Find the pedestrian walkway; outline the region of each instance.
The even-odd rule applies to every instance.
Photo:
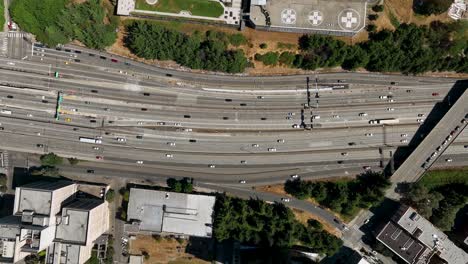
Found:
[[[8,38],[7,33],[3,32],[0,32],[0,42],[1,40],[0,47],[0,56],[7,57],[8,49]]]
[[[23,32],[20,32],[10,31],[7,33],[7,37],[10,38],[21,38],[27,36],[27,33]]]

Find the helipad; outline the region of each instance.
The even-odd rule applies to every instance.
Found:
[[[366,0],[289,0],[267,0],[265,1],[252,1],[250,8],[250,20],[255,28],[274,31],[307,32],[315,32],[324,34],[339,35],[354,35],[365,27],[366,9]]]

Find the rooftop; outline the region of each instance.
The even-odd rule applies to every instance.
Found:
[[[22,186],[19,188],[26,189],[43,190],[47,191],[51,191],[55,190],[74,184],[73,182],[67,181],[57,181],[53,182],[43,181],[39,181],[37,182],[33,182]]]
[[[186,194],[170,192],[131,188],[130,193],[130,200],[128,206],[127,220],[140,220],[140,230],[148,231],[173,233],[205,237],[211,237],[212,229],[212,216],[215,197],[203,195]]]
[[[250,8],[250,20],[257,26],[269,26],[273,29],[284,31],[308,30],[329,32],[325,34],[335,34],[338,32],[354,34],[364,28],[366,17],[366,0],[270,0],[266,0],[266,4],[262,1],[253,1]]]

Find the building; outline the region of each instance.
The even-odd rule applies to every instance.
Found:
[[[377,236],[377,240],[381,242],[406,262],[410,264],[415,263],[419,264],[428,263],[434,255],[449,264],[468,264],[468,254],[458,247],[441,231],[434,226],[426,219],[419,215],[413,208],[402,205],[391,219],[382,229]]]
[[[13,215],[0,219],[0,263],[16,263],[32,253],[36,253],[46,250],[46,263],[55,263],[81,264],[87,261],[91,255],[91,250],[93,246],[93,241],[107,231],[109,227],[109,217],[108,204],[102,199],[94,198],[77,198],[80,185],[67,181],[59,181],[57,182],[36,182],[16,188]]]
[[[127,226],[126,231],[132,233],[142,232],[184,235],[202,237],[212,237],[212,219],[215,197],[204,195],[187,194],[143,189],[131,188],[127,213],[127,220],[133,223],[131,226]],[[137,229],[130,230],[132,226]]]
[[[365,28],[367,0],[317,0],[313,1],[307,0],[251,0],[249,19],[254,28],[272,31],[297,32],[302,33],[318,33],[322,34],[352,36]]]

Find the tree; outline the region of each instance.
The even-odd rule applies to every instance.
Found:
[[[41,155],[40,160],[42,165],[45,166],[54,166],[61,165],[63,162],[63,158],[60,157],[53,153],[49,153],[47,154]]]
[[[60,177],[59,170],[58,168],[51,166],[42,166],[40,167],[31,167],[30,170],[30,174],[34,176],[38,176],[55,177]]]
[[[228,36],[230,44],[236,47],[247,44],[248,42],[244,35],[240,33],[235,33],[237,34],[232,34]]]
[[[266,43],[262,43],[258,46],[262,49],[266,49],[268,46]]]
[[[370,32],[375,32],[377,28],[376,25],[372,24],[368,24],[366,28],[367,31]]]
[[[285,51],[280,54],[279,59],[280,64],[285,65],[290,67],[292,66],[295,59],[295,54],[291,52],[287,51]]]
[[[106,201],[110,203],[114,201],[115,195],[115,191],[113,189],[109,189],[106,194],[106,198],[105,196]]]
[[[255,60],[260,61],[264,64],[266,65],[273,66],[277,64],[278,63],[279,55],[277,52],[268,52],[264,54],[255,54]]]
[[[313,228],[311,229],[317,230],[319,231],[323,229],[323,227],[322,223],[314,219],[309,219],[307,222],[308,227]]]
[[[183,179],[179,180],[172,178],[167,179],[166,183],[171,191],[176,192],[186,193],[190,193],[194,190],[193,189],[192,179],[185,177]]]
[[[79,163],[79,159],[75,158],[68,158],[69,164],[73,166],[73,165],[77,165]]]
[[[384,10],[384,6],[382,5],[374,5],[372,8],[373,11],[376,12],[382,12]]]
[[[428,16],[429,15],[433,14],[437,15],[442,13],[448,10],[453,1],[447,0],[416,0],[413,5],[413,9],[415,13]]]
[[[374,21],[377,20],[379,16],[376,14],[370,14],[369,16],[368,14],[368,18],[370,21]]]

